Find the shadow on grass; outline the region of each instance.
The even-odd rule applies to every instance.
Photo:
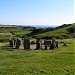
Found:
[[[1,45],[0,50],[4,50],[11,51],[17,50],[17,49],[7,46],[2,46]]]
[[[1,45],[0,50],[10,51],[19,50],[23,50],[25,49],[18,49],[8,46],[2,46]],[[31,51],[33,49],[28,49],[28,50],[24,50],[26,51]]]
[[[10,51],[19,50],[25,50],[23,49],[18,49],[8,46],[2,46],[1,45],[0,50]],[[49,49],[51,50],[47,49],[48,50],[42,49],[34,49],[36,51],[40,50],[43,51],[47,51],[47,50],[51,51],[55,51],[57,49]],[[33,51],[33,49],[26,49],[25,51]]]

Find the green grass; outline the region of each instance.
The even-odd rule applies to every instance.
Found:
[[[3,28],[5,29],[0,29],[0,37],[7,37],[11,36],[11,33],[9,32],[12,32],[17,35],[24,36],[26,34],[32,33],[31,32],[31,30],[27,29],[23,30],[19,30],[16,28]]]
[[[15,28],[0,28],[0,33],[4,33],[2,32],[7,33],[8,33],[12,31],[19,31]]]
[[[31,31],[29,30],[22,30],[18,31],[13,31],[13,33],[21,36],[27,34],[31,33]]]
[[[0,75],[74,75],[75,69],[75,57],[74,46],[75,42],[74,41],[75,39],[68,39],[64,40],[61,40],[69,44],[69,46],[67,47],[65,47],[61,45],[60,44],[58,49],[50,50],[34,50],[30,51],[20,50],[13,49],[6,46],[7,45],[9,44],[5,44],[5,47],[0,47]],[[61,41],[60,39],[59,41]]]
[[[56,29],[58,30],[55,30],[43,33],[36,35],[34,36],[38,36],[42,37],[49,36],[47,37],[52,36],[60,36],[64,35],[68,36],[69,34],[69,32],[67,30],[68,28],[75,27],[75,24],[71,24],[73,25],[67,27]],[[74,34],[73,33],[73,35],[74,35]]]

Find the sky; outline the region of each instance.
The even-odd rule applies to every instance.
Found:
[[[11,25],[9,24],[16,25],[54,25],[56,26],[64,24],[74,23],[74,5],[75,1],[74,3],[75,0],[0,0],[0,24],[7,24]]]

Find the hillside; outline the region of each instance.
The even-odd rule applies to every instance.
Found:
[[[1,33],[6,33],[6,34],[10,33],[16,36],[24,37],[22,36],[26,35],[30,37],[36,37],[34,38],[39,37],[46,39],[48,39],[49,37],[49,39],[53,37],[58,39],[69,38],[75,38],[75,23],[72,24],[64,24],[60,26],[53,28],[38,28],[27,26],[28,27],[24,26],[15,26],[17,25],[13,26],[9,26],[11,25],[5,26],[6,25],[2,26],[1,25],[0,32]]]
[[[74,30],[75,31],[75,22],[74,24],[64,25],[63,27],[63,25],[59,27],[58,27],[55,29],[54,30],[43,33],[35,35],[35,37],[48,38],[53,38],[51,37],[60,38],[70,38],[75,37],[75,33],[74,31],[73,33],[72,33],[67,30],[70,30],[70,28],[73,28]]]

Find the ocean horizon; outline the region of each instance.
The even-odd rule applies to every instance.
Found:
[[[27,27],[28,26],[38,28],[53,28],[59,26],[57,25],[25,25],[13,24],[0,24],[1,25],[8,25],[13,26],[11,25],[18,26],[22,26]]]
[[[55,25],[18,25],[21,26],[27,26],[39,28],[53,28],[58,26]]]

